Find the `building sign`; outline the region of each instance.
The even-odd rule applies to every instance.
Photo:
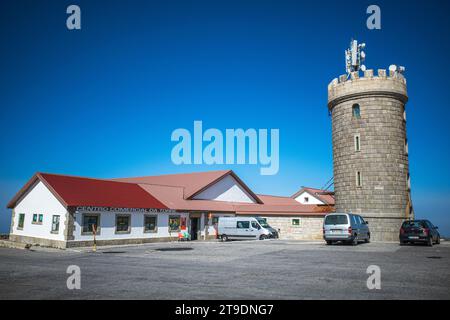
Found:
[[[117,212],[138,213],[174,213],[175,211],[176,210],[170,209],[166,209],[144,208],[116,208],[108,207],[88,206],[80,206],[75,208],[77,211],[90,212]]]

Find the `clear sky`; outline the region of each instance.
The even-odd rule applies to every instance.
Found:
[[[450,6],[448,1],[247,1],[243,0],[123,1],[38,1],[0,1],[0,205],[0,233],[9,231],[10,211],[5,208],[7,202],[36,171],[106,178],[222,169],[231,168],[257,193],[291,195],[302,186],[322,187],[332,175],[331,122],[327,112],[327,84],[345,71],[344,52],[352,37],[367,43],[366,67],[375,69],[397,64],[405,66],[410,100],[407,106],[412,197],[417,217],[431,219],[445,235],[450,235],[450,134],[450,88],[449,84]],[[273,176],[260,176],[259,166],[245,165],[212,166],[200,165],[173,165],[170,156],[174,144],[169,138],[175,128],[193,129],[193,120],[202,120],[204,128],[275,128],[280,130],[280,172]],[[82,12],[82,30],[69,32],[66,27],[66,7],[78,3]],[[368,30],[366,8],[375,3],[381,7],[381,30]]]

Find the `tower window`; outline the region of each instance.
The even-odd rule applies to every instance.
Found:
[[[352,114],[353,118],[359,119],[361,117],[360,114],[360,105],[358,104],[354,104],[352,107]]]
[[[356,185],[357,187],[361,187],[362,185],[362,178],[361,173],[362,172],[358,171],[356,173]]]
[[[406,181],[407,185],[407,190],[409,191],[411,188],[410,175],[408,172],[407,177],[407,183]]]
[[[360,136],[359,134],[354,136],[354,141],[355,151],[358,152],[360,151]]]
[[[405,150],[405,155],[408,155],[409,150],[408,149],[408,141],[409,140],[405,139],[405,147],[404,145],[405,149],[404,152]]]

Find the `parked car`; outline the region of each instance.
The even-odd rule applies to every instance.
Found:
[[[218,234],[219,238],[223,241],[234,240],[241,240],[258,239],[262,240],[270,238],[278,238],[278,233],[274,229],[269,226],[265,220],[252,217],[219,217],[218,226]]]
[[[413,243],[425,243],[429,246],[433,246],[433,243],[440,244],[440,235],[438,231],[438,227],[434,226],[429,220],[407,220],[409,221],[404,221],[401,227],[399,236],[400,244]]]
[[[323,227],[323,237],[327,244],[330,245],[334,242],[339,241],[350,243],[353,245],[357,245],[359,241],[370,242],[370,230],[366,221],[359,215],[348,213],[333,213],[327,215],[324,220]]]

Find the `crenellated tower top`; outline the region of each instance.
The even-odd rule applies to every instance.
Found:
[[[408,99],[406,85],[406,79],[396,66],[392,65],[387,73],[386,69],[378,69],[377,75],[374,75],[374,71],[371,69],[365,70],[360,77],[360,71],[354,71],[349,74],[351,75],[344,74],[332,80],[328,86],[328,107],[330,111],[335,105],[344,101],[354,99],[363,96],[384,96],[395,97],[405,103],[406,103]]]

